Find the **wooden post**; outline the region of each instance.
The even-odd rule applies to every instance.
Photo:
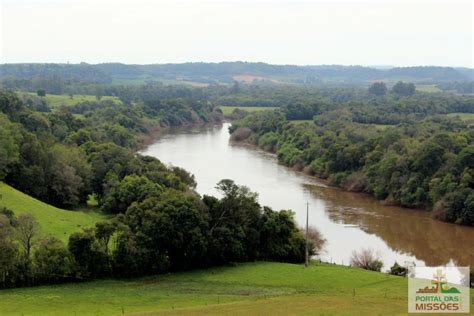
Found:
[[[305,241],[305,267],[308,267],[309,263],[309,257],[308,240],[308,231],[309,223],[308,225],[309,217],[309,202],[307,202],[306,222],[306,226]]]

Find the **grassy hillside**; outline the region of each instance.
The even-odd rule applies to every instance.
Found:
[[[0,181],[0,205],[9,208],[17,215],[24,213],[29,213],[35,216],[41,226],[41,229],[43,233],[52,235],[66,242],[69,236],[72,232],[80,231],[83,227],[91,227],[98,221],[106,217],[98,212],[90,211],[69,211],[57,208],[40,201],[21,192]]]
[[[385,315],[406,314],[407,308],[407,279],[386,274],[327,264],[314,264],[306,269],[301,265],[274,263],[250,263],[231,267],[226,267],[131,280],[105,280],[85,283],[5,290],[0,291],[0,315],[117,315],[122,313],[132,315],[160,315],[164,314],[183,315],[221,315],[225,314],[246,315],[273,315],[324,314],[363,315],[381,314]]]

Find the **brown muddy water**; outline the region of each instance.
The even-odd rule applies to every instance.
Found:
[[[396,261],[401,264],[407,264],[413,262],[418,266],[451,265],[466,266],[474,264],[474,228],[445,223],[431,219],[428,212],[383,205],[368,195],[346,192],[324,185],[321,181],[278,164],[276,159],[273,155],[245,146],[230,144],[228,128],[230,124],[226,123],[220,126],[175,131],[161,137],[140,153],[156,157],[164,163],[182,167],[194,174],[198,184],[196,190],[201,194],[219,195],[215,188],[217,182],[225,178],[234,180],[238,185],[245,185],[259,194],[259,202],[276,210],[291,209],[295,212],[295,219],[300,226],[304,226],[306,215],[306,202],[309,201],[309,223],[320,230],[327,242],[324,253],[319,257],[324,261],[334,262],[340,264],[348,264],[352,251],[364,248],[370,248],[377,252],[384,262],[384,269],[388,268]]]

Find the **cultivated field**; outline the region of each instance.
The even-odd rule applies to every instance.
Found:
[[[273,110],[278,108],[276,107],[262,107],[254,106],[249,107],[239,106],[220,106],[220,108],[225,116],[231,115],[234,110],[237,109],[243,110],[249,112],[254,112],[268,110]]]
[[[105,216],[95,211],[82,210],[70,211],[54,207],[29,196],[0,181],[0,206],[6,207],[11,210],[17,215],[24,213],[30,213],[37,219],[41,227],[41,233],[51,235],[67,243],[70,234],[74,232],[82,230],[82,228],[91,227],[97,222],[105,218]],[[2,311],[0,307],[0,316]]]
[[[73,95],[72,99],[69,95],[58,95],[48,94],[44,97],[42,97],[51,108],[55,108],[59,107],[63,105],[68,106],[72,106],[79,103],[87,101],[97,101],[96,96],[92,95]],[[121,102],[119,98],[111,96],[102,96],[100,100],[111,100],[115,102]],[[37,96],[36,93],[30,93],[26,92],[25,95]]]
[[[314,121],[312,120],[291,120],[289,121],[295,124],[301,124],[308,123],[313,124]]]
[[[449,113],[448,116],[453,117],[458,117],[462,120],[474,120],[474,113]]]
[[[6,290],[0,291],[0,315],[122,315],[227,315],[330,315],[334,314],[351,315],[398,315],[407,314],[407,279],[386,274],[327,264],[314,264],[305,269],[302,265],[275,263],[249,263],[230,267],[225,267],[130,280],[105,280],[82,283]]]
[[[441,92],[443,91],[436,86],[438,85],[432,84],[417,84],[416,86],[416,90],[421,92],[432,93]]]

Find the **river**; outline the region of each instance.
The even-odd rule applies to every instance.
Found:
[[[194,174],[197,182],[197,193],[204,194],[219,195],[215,188],[217,182],[225,178],[234,180],[238,185],[245,185],[259,194],[259,202],[276,210],[291,209],[295,212],[295,219],[300,226],[304,225],[306,217],[306,202],[309,202],[309,224],[319,230],[327,241],[324,252],[319,257],[324,261],[348,265],[352,251],[370,247],[379,254],[386,270],[396,261],[401,264],[413,262],[418,266],[451,265],[465,266],[474,264],[474,228],[445,223],[431,219],[428,212],[383,205],[368,195],[346,192],[325,185],[317,179],[278,164],[275,156],[247,146],[229,144],[228,122],[220,126],[190,129],[171,132],[159,138],[141,153],[156,157],[164,163],[182,167]]]

